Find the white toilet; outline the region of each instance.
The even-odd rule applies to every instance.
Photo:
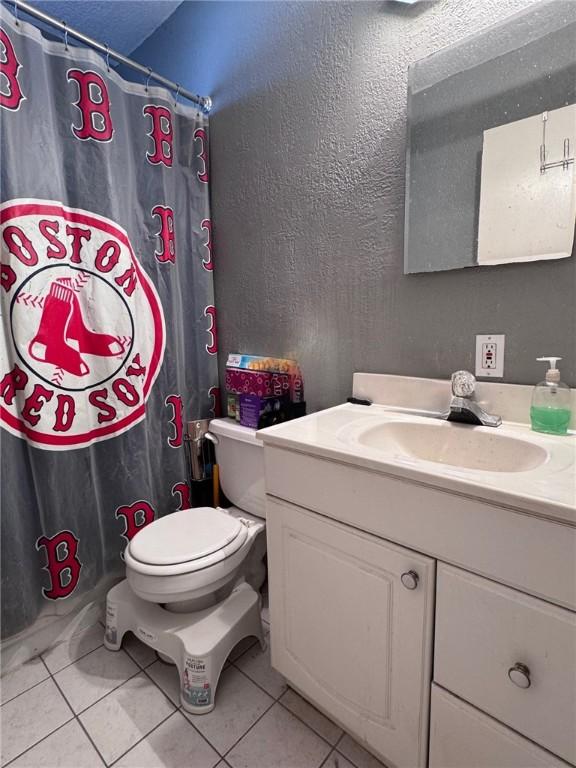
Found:
[[[125,550],[126,579],[110,590],[107,597],[106,648],[119,651],[125,633],[130,630],[141,640],[156,650],[162,658],[177,664],[181,682],[181,699],[184,709],[197,714],[213,710],[216,686],[226,658],[237,643],[245,637],[254,635],[263,643],[259,590],[265,578],[265,502],[263,448],[254,431],[227,419],[215,419],[210,422],[223,491],[234,506],[226,509],[206,507],[188,509],[165,516],[149,524],[134,536]]]

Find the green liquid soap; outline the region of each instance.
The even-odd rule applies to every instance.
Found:
[[[532,406],[530,410],[531,425],[533,430],[538,432],[557,435],[566,435],[571,418],[571,411],[567,409],[546,407],[538,407]]]

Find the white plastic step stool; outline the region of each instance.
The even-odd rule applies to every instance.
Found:
[[[194,714],[204,714],[213,710],[216,688],[225,661],[236,644],[246,637],[255,636],[264,648],[264,642],[260,611],[260,598],[254,589],[244,582],[238,585],[225,600],[205,610],[185,614],[169,612],[159,605],[145,601],[133,593],[127,581],[123,580],[109,591],[107,597],[105,645],[109,650],[120,650],[124,634],[129,631],[153,649],[173,660],[178,669],[180,680],[180,697],[183,708]]]

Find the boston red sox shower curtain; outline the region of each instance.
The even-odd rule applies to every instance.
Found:
[[[45,39],[36,28],[3,10],[0,37],[1,193],[1,279],[0,390],[2,529],[2,631],[8,638],[32,625],[38,617],[63,612],[110,577],[123,574],[122,551],[140,526],[189,504],[183,437],[185,420],[210,416],[218,399],[209,197],[207,117],[165,89],[125,82],[96,52]]]

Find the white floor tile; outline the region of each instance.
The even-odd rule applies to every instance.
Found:
[[[223,755],[245,733],[273,702],[271,698],[234,667],[230,667],[222,673],[216,694],[216,706],[212,712],[202,715],[193,715],[183,710],[184,714],[219,752]]]
[[[126,754],[115,764],[114,768],[157,768],[161,766],[167,768],[212,768],[219,762],[220,757],[197,732],[186,718],[180,712],[176,712]]]
[[[174,711],[174,707],[157,687],[141,671],[136,677],[132,678],[81,714],[79,718],[108,765],[118,759]]]
[[[10,672],[0,678],[0,682],[1,704],[5,703],[11,699],[27,690],[38,683],[48,678],[49,673],[42,661],[38,656]]]
[[[355,768],[355,766],[346,758],[342,755],[336,751],[333,751],[329,756],[325,762],[322,766],[322,768]]]
[[[285,694],[281,697],[280,702],[295,715],[331,744],[335,745],[343,732],[341,728],[335,724],[304,699],[292,689],[288,689]]]
[[[75,719],[60,728],[24,754],[11,764],[10,768],[101,768],[104,764],[83,730]]]
[[[347,734],[346,734],[338,745],[337,749],[345,756],[358,768],[385,768],[384,764],[362,747]]]
[[[233,768],[307,768],[319,768],[331,750],[330,746],[310,729],[280,705],[276,703],[228,754],[225,758]]]
[[[104,630],[99,623],[88,628],[64,641],[42,655],[43,660],[52,674],[54,674],[83,656],[102,645],[104,636]]]
[[[123,640],[122,647],[141,668],[145,668],[155,662],[157,658],[155,651],[149,646],[139,640],[133,633],[129,632],[124,636]]]
[[[139,671],[139,667],[122,650],[117,652],[108,651],[104,646],[93,651],[59,672],[54,677],[75,712],[80,712],[111,691]]]
[[[50,678],[34,687],[3,705],[1,709],[1,731],[2,735],[1,744],[1,761],[2,765],[21,754],[25,750],[32,746],[73,717],[72,712],[56,686]]]
[[[254,646],[243,654],[234,664],[251,678],[255,682],[263,688],[274,698],[280,697],[287,690],[287,685],[284,678],[276,671],[271,667],[269,641],[269,634],[265,633],[266,648],[262,650],[259,643]]]
[[[146,672],[171,700],[178,708],[180,705],[180,683],[178,670],[176,666],[167,664],[157,660],[155,663],[146,668]]]

